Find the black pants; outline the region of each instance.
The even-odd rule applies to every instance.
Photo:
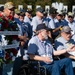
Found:
[[[20,69],[20,67],[21,67],[23,62],[22,57],[17,57],[14,62],[13,69],[13,74],[11,75],[18,75],[18,73]]]
[[[0,75],[2,75],[2,71],[3,69],[1,65],[0,70]]]

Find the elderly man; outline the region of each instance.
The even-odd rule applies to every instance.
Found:
[[[24,21],[25,23],[29,23],[31,26],[32,17],[31,13],[32,15],[32,11],[31,10],[27,10],[25,13]]]
[[[40,63],[40,64],[45,67],[46,67],[46,68],[49,73],[49,75],[50,75],[51,72],[51,75],[60,75],[60,69],[64,67],[65,67],[65,69],[66,75],[75,75],[73,73],[72,64],[71,60],[69,58],[65,58],[57,61],[53,61],[53,57],[51,56],[55,55],[59,55],[69,52],[69,51],[74,49],[75,47],[73,45],[67,49],[63,50],[65,49],[57,51],[55,50],[54,49],[50,42],[48,41],[47,36],[47,30],[50,30],[43,24],[39,24],[36,29],[36,31],[37,35],[33,37],[32,38],[29,42],[28,51],[28,55],[29,53],[30,59],[36,60],[41,62]]]
[[[63,21],[62,19],[63,15],[63,13],[62,12],[58,12],[57,16],[56,14],[55,26],[56,28],[60,26],[68,25],[68,23]]]
[[[75,34],[75,25],[74,14],[71,12],[69,12],[68,15],[68,21],[67,19],[68,23],[68,24],[72,31],[72,34]]]
[[[75,45],[75,39],[74,39],[74,36],[72,37],[72,35],[71,35],[71,28],[69,26],[65,26],[61,29],[61,31],[60,31],[61,33],[60,34],[62,35],[55,40],[55,45],[54,45],[57,50],[62,50],[62,49],[65,49],[74,44]],[[68,53],[64,54],[62,56],[60,56],[60,58],[64,58],[64,56],[68,57],[72,59],[75,60],[75,52],[68,52]],[[73,67],[75,67],[75,62],[73,62]],[[71,37],[72,37],[72,38]]]
[[[13,3],[11,2],[9,2],[5,3],[3,12],[1,13],[0,14],[1,23],[0,21],[1,28],[0,26],[0,31],[11,31],[9,33],[11,34],[6,34],[6,32],[3,34],[5,38],[2,38],[2,41],[4,39],[2,46],[6,46],[4,50],[5,50],[4,53],[5,53],[4,57],[5,63],[3,65],[3,75],[12,75],[12,70],[13,62],[16,56],[18,49],[17,51],[17,47],[19,47],[19,40],[21,40],[25,42],[26,36],[22,36],[21,33],[19,34],[20,33],[15,33],[16,30],[16,32],[19,31],[20,32],[20,29],[17,24],[14,20],[14,11],[15,7]],[[14,46],[12,45],[17,44]],[[11,32],[14,31],[14,33]]]
[[[16,30],[16,28],[18,28],[18,26],[15,24],[16,28],[14,27],[14,29],[12,27],[11,25],[13,24],[14,25],[15,22],[13,22],[14,9],[15,7],[14,7],[14,4],[12,2],[7,2],[7,3],[5,3],[5,5],[4,5],[4,9],[2,13],[0,13],[0,19],[2,19],[0,23],[1,25],[0,31],[5,31],[6,30],[6,31],[14,31],[14,30],[17,31],[18,29]],[[4,60],[5,60],[5,63],[3,64],[3,71],[2,70],[3,74],[2,75],[12,75],[12,67],[13,66],[12,63],[9,62],[12,61],[12,59],[10,55],[12,49],[13,50],[14,49],[15,51],[17,51],[16,49],[13,48],[13,49],[12,48],[8,48],[3,50],[5,50],[4,52],[5,52],[5,55],[4,55],[5,56],[5,59]],[[7,45],[11,45],[13,40],[14,41],[15,40],[17,42],[17,35],[14,36],[15,38],[16,38],[16,40],[13,37],[12,35],[9,35],[8,36],[4,34],[4,35],[6,39],[5,39],[5,41],[7,40],[10,41],[7,43],[6,41],[5,43],[7,47]],[[11,24],[10,24],[10,21],[11,21]],[[6,38],[8,37],[9,39]],[[10,40],[10,38],[12,39]],[[11,58],[11,60],[10,59]],[[15,37],[16,36],[16,37]],[[12,37],[12,38],[11,38]],[[2,38],[3,39],[3,38]],[[4,45],[4,44],[3,44]],[[9,51],[10,51],[10,52]],[[13,53],[12,53],[13,54]],[[7,56],[8,55],[8,56]]]
[[[25,51],[25,47],[24,46],[26,42],[27,34],[28,33],[24,30],[23,25],[21,21],[24,21],[23,20],[20,15],[23,13],[19,13],[21,12],[17,9],[15,9],[14,21],[16,22],[19,28],[20,32],[20,34],[18,36],[20,42],[20,46],[18,51],[17,56],[14,62],[13,69],[13,74],[11,75],[17,75],[21,66],[22,66],[23,58],[22,58],[24,55]],[[24,59],[26,59],[25,57]],[[21,20],[20,19],[21,17]]]
[[[34,17],[33,18],[31,23],[33,32],[33,36],[36,29],[37,25],[43,23],[42,21],[43,13],[43,9],[40,7],[39,6],[36,10],[36,16]]]
[[[56,11],[58,10],[56,9],[53,7],[52,7],[49,12],[48,20],[48,24],[47,27],[52,29],[52,36],[53,40],[58,36],[58,32],[61,27],[61,25],[57,27],[56,28],[55,21],[57,13]]]

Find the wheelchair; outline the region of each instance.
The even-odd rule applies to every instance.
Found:
[[[40,67],[40,62],[39,61],[29,60],[28,59],[27,64],[23,64],[20,69],[18,73],[18,75],[48,75],[45,67],[41,66]],[[26,62],[25,60],[24,62]]]
[[[20,69],[18,73],[18,75],[50,75],[44,66],[41,66],[39,61],[32,60],[28,60],[27,63],[28,64],[23,64]],[[64,69],[61,70],[61,75],[65,75]],[[25,61],[24,60],[24,62],[25,62]]]

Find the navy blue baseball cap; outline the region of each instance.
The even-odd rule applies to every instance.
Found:
[[[39,11],[39,12],[43,13],[44,11],[42,7],[38,7],[36,10],[36,12]]]
[[[49,14],[57,14],[57,9],[56,9],[53,7],[51,7],[49,11]]]
[[[40,29],[44,29],[50,31],[51,29],[47,27],[44,23],[37,25],[36,30],[37,31],[42,30]]]

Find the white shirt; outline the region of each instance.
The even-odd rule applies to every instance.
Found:
[[[49,16],[48,18],[52,19],[49,21],[48,28],[55,29],[55,24],[54,19],[53,19]]]
[[[72,31],[72,34],[75,34],[75,22],[74,19],[72,23],[71,24],[68,20],[68,24]]]
[[[41,18],[40,20],[36,15],[35,17],[33,17],[31,24],[33,28],[32,29],[34,32],[36,29],[37,25],[43,23]]]
[[[26,16],[24,18],[24,22],[28,22],[30,25],[31,23],[30,19]]]

